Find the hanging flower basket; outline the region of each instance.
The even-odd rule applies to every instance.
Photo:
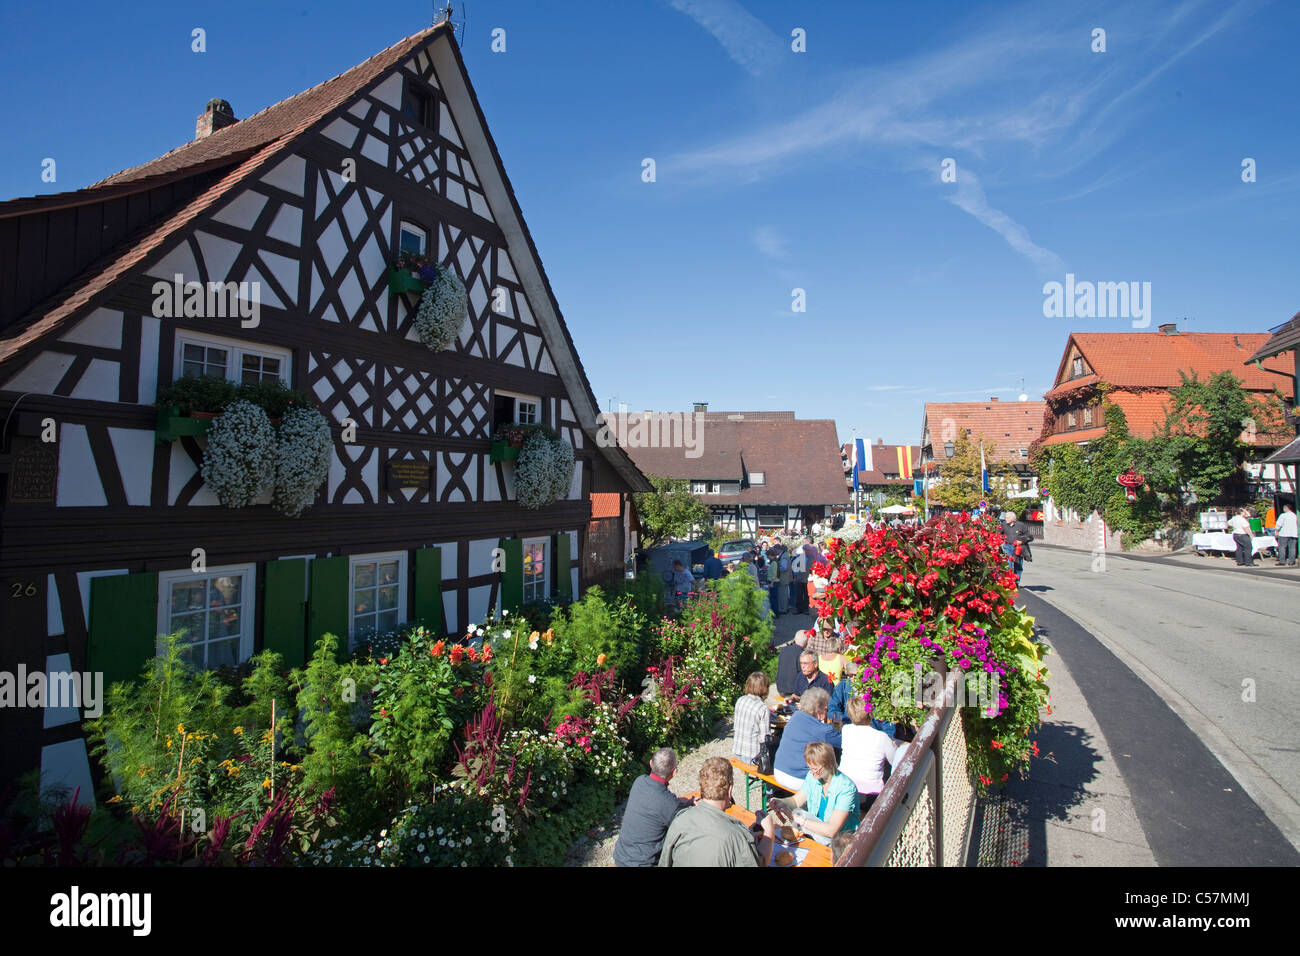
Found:
[[[291,408],[286,413],[278,430],[275,481],[272,503],[277,510],[289,517],[297,517],[314,503],[318,491],[328,474],[333,442],[328,423],[321,413],[313,409]]]
[[[234,508],[251,505],[264,494],[272,490],[276,474],[276,438],[274,429],[265,411],[251,402],[238,401],[231,404],[212,425],[201,471],[203,479],[224,506]]]
[[[521,506],[530,510],[537,510],[567,496],[572,480],[575,463],[573,449],[570,443],[538,429],[528,436],[519,452],[515,472],[516,497]]]
[[[467,294],[463,283],[453,270],[436,262],[431,258],[410,253],[401,253],[389,271],[389,288],[391,294],[421,293],[415,316],[415,331],[422,342],[434,352],[446,349],[455,342],[468,314]]]
[[[497,463],[515,460],[519,457],[522,445],[514,445],[501,441],[493,441],[491,445],[489,460],[493,463]]]

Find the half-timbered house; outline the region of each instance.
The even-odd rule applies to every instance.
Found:
[[[105,682],[133,678],[155,652],[157,636],[187,627],[196,659],[209,666],[237,662],[267,647],[299,665],[319,635],[330,631],[353,642],[417,619],[454,635],[497,608],[580,591],[601,567],[583,568],[592,495],[627,496],[650,486],[621,449],[596,444],[597,406],[448,26],[440,24],[413,35],[339,76],[242,120],[217,99],[199,119],[195,141],[80,191],[0,203],[0,582],[0,671],[102,673]],[[247,382],[273,378],[311,394],[333,429],[333,458],[314,505],[296,519],[262,505],[224,508],[201,477],[205,438],[165,430],[154,406],[159,387],[196,371]],[[45,780],[92,788],[77,708],[0,708],[4,777],[40,764]],[[389,292],[388,269],[400,249],[429,252],[459,275],[468,293],[468,316],[450,348],[432,352],[412,331],[416,298]],[[532,511],[514,501],[513,463],[493,460],[492,433],[511,422],[545,424],[573,446],[576,464],[568,497]],[[203,283],[245,283],[240,301],[257,296],[258,318],[166,315],[154,287],[177,277]]]

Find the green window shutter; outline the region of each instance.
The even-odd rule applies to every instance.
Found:
[[[91,672],[103,672],[106,687],[117,681],[132,681],[138,678],[146,663],[157,655],[158,575],[153,572],[97,577],[90,580],[88,668]]]
[[[523,548],[521,539],[500,539],[500,545],[504,553],[504,568],[502,572],[500,590],[503,609],[514,611],[523,605]]]
[[[306,558],[270,560],[266,565],[264,607],[264,649],[276,652],[283,656],[285,666],[291,668],[304,666],[306,658],[306,608],[303,589],[306,578]]]
[[[415,553],[414,574],[414,603],[415,619],[438,634],[444,633],[441,573],[441,551],[438,546],[418,549]]]
[[[557,595],[572,600],[571,562],[570,549],[571,540],[569,534],[560,534],[555,536],[553,549],[555,574],[555,590]]]
[[[347,556],[338,556],[314,560],[310,564],[310,581],[308,611],[308,648],[314,654],[316,642],[325,633],[333,634],[339,639],[338,656],[341,661],[348,653],[350,619],[349,608],[351,590],[349,578],[349,560]]]

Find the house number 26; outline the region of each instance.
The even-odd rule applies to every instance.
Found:
[[[20,582],[14,582],[11,584],[12,590],[11,598],[16,599],[22,597],[30,597],[36,595],[37,591],[35,584],[29,581],[26,585]]]

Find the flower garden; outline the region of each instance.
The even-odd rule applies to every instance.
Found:
[[[532,606],[488,621],[453,639],[414,625],[341,655],[334,635],[324,636],[306,667],[285,672],[276,653],[264,652],[234,672],[195,671],[184,661],[181,635],[166,637],[159,656],[134,683],[113,685],[102,717],[85,725],[106,777],[94,812],[67,798],[41,805],[34,778],[0,819],[0,860],[17,864],[409,866],[559,865],[574,839],[611,814],[652,751],[664,745],[684,752],[711,738],[716,719],[728,716],[749,672],[776,670],[765,594],[743,573],[731,575],[688,602],[677,619],[664,618],[658,579],[641,577],[610,594],[594,588],[569,606]],[[819,574],[830,579],[817,611],[843,620],[853,643],[846,653],[862,664],[859,689],[877,717],[920,723],[923,704],[889,692],[898,677],[935,664],[998,675],[1000,694],[987,714],[963,708],[973,767],[982,787],[1024,771],[1036,747],[1031,738],[1047,699],[1041,646],[1032,639],[1032,621],[1012,605],[1016,584],[989,525],[947,516],[916,529],[870,531],[858,541],[833,540]]]

